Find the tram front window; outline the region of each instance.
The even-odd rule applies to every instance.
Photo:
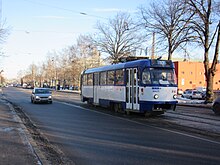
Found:
[[[144,69],[144,71],[142,73],[142,83],[145,84],[151,84],[150,71],[148,69]]]
[[[175,74],[173,69],[167,69],[155,68],[151,68],[149,69],[145,68],[142,73],[142,83],[145,84],[153,84],[170,85],[176,85],[176,79]]]

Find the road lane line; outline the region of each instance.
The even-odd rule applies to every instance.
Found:
[[[90,109],[82,107],[78,105],[76,105],[69,103],[57,101],[56,102],[70,106],[77,108],[78,108],[88,111],[104,115],[113,117],[126,121],[140,125],[147,127],[151,127],[152,128],[161,130],[177,134],[192,138],[208,142],[220,145],[220,142],[204,138],[193,135],[192,135],[185,133],[180,132],[171,130],[164,128],[162,128],[150,125],[145,124],[132,120],[116,116],[112,116],[112,115],[97,111],[91,111]]]

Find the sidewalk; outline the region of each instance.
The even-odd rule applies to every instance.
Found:
[[[194,100],[183,98],[179,96],[178,98],[177,96],[178,104],[176,105],[183,106],[198,107],[206,108],[211,109],[212,109],[212,103],[205,104],[205,102],[204,104],[205,100]]]
[[[0,165],[6,164],[8,165],[19,164],[17,165],[37,164],[41,164],[38,160],[34,153],[34,152],[28,140],[27,139],[24,128],[21,123],[20,118],[18,118],[16,114],[10,106],[8,105],[6,101],[2,100],[2,95],[1,93],[0,100]]]

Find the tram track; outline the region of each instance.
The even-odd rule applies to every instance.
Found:
[[[153,124],[154,125],[156,123],[162,127],[171,128],[177,130],[181,130],[186,132],[190,132],[194,134],[198,134],[202,136],[209,137],[216,140],[220,140],[220,118],[218,119],[219,116],[212,115],[211,113],[207,116],[199,114],[189,113],[186,114],[182,112],[166,112],[165,114],[155,118],[150,119],[150,120]],[[184,108],[187,109],[187,107]]]
[[[212,111],[211,109],[201,107],[185,106],[177,106],[177,107],[176,111],[168,111],[166,112],[162,115],[154,117],[147,117],[147,119],[144,115],[133,113],[131,115],[127,115],[119,113],[116,113],[105,108],[97,107],[90,107],[90,109],[92,109],[96,111],[100,111],[103,113],[107,113],[111,115],[125,118],[152,125],[166,128],[170,128],[176,130],[182,130],[185,132],[189,132],[198,134],[203,136],[210,137],[216,139],[216,138],[220,140],[220,117],[215,115]],[[65,101],[66,102],[73,104],[77,104],[74,98],[74,101],[68,97],[67,98],[66,96]],[[64,99],[64,97],[56,97],[57,100],[64,101]],[[80,102],[78,105],[87,107],[87,105],[85,104],[81,105]]]
[[[148,117],[146,118],[143,114],[133,113],[130,115],[126,115],[122,113],[116,113],[113,111],[108,110],[105,108],[89,106],[89,110],[90,109],[111,115],[128,119],[143,123],[144,124],[150,125],[162,128],[169,129],[186,132],[199,135],[204,137],[208,137],[215,140],[219,140],[220,142],[220,117],[215,115],[212,111],[211,109],[201,107],[185,106],[180,105],[182,106],[177,106],[176,111],[169,111],[165,112],[165,114],[158,116],[152,117]],[[80,102],[80,98],[78,94],[59,92],[54,92],[54,99],[58,101],[65,102],[71,104],[75,104],[84,107],[88,108],[88,105],[84,103]]]
[[[197,122],[207,124],[211,124],[217,126],[219,126],[220,128],[220,119],[210,118],[211,117],[198,116],[190,114],[181,114],[169,112],[167,112],[167,117],[168,115],[170,119],[170,117],[173,118],[181,119],[185,120]]]

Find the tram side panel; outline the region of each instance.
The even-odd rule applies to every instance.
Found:
[[[95,99],[94,96],[97,97],[98,102],[97,104],[101,106],[106,106],[104,107],[110,106],[110,103],[120,103],[125,104],[125,92],[126,88],[123,86],[98,86],[94,87],[98,89],[94,90],[93,90],[93,86],[82,86],[82,101],[88,101],[93,104]]]
[[[123,86],[88,86],[82,85],[82,101],[89,101],[89,103],[95,103],[95,100],[98,100],[96,104],[103,106],[109,106],[111,102],[125,102],[125,87]],[[96,97],[98,98],[95,98]]]
[[[175,98],[176,92],[176,87],[139,87],[139,101],[140,107],[139,111],[141,112],[152,111],[160,111],[171,110],[175,110],[175,106],[177,102]],[[93,103],[100,106],[109,107],[111,103],[120,103],[124,110],[127,109],[126,104],[126,90],[125,86],[95,86],[96,90],[95,91],[93,86],[83,86],[82,89],[82,93],[83,101],[88,101],[89,103]],[[98,103],[94,102],[94,100],[98,100]],[[158,97],[154,98],[156,94]],[[98,98],[93,98],[96,97]]]
[[[81,90],[82,94],[81,92],[82,97],[81,95],[82,98],[83,103],[85,101],[89,101],[87,102],[93,103],[93,86],[84,86],[84,85],[80,88],[82,88]]]

